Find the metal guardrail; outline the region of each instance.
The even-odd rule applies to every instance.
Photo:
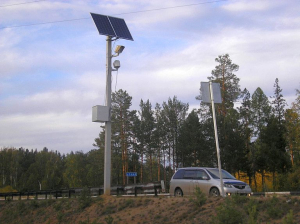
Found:
[[[289,191],[284,192],[253,192],[252,191],[251,196],[264,196],[279,195],[300,195],[300,191]]]
[[[74,189],[48,190],[43,191],[31,192],[16,192],[0,193],[0,200],[9,200],[7,199],[13,200],[17,197],[21,201],[25,196],[27,200],[35,198],[36,199],[45,199],[56,198],[54,199],[63,198],[70,198],[73,196],[78,196],[81,194],[82,188],[76,188]],[[160,182],[156,182],[152,183],[144,184],[140,184],[113,186],[111,189],[111,195],[125,195],[130,196],[151,195],[158,196],[162,188]],[[291,191],[289,192],[252,192],[250,196],[262,196],[283,195],[291,195],[293,196],[300,195],[300,191]],[[89,188],[91,196],[98,196],[104,193],[103,187],[98,187],[94,188]],[[43,194],[44,198],[38,198]],[[169,195],[168,193],[163,195]]]
[[[0,199],[3,198],[5,199],[3,200],[7,200],[7,198],[11,198],[13,200],[14,197],[18,197],[20,199],[25,196],[28,199],[26,200],[30,199],[30,197],[38,198],[40,194],[45,196],[44,200],[45,199],[52,198],[52,197],[57,199],[59,197],[63,197],[61,196],[66,195],[70,198],[72,194],[75,194],[75,190],[73,189],[69,189],[67,190],[51,190],[47,191],[29,192],[16,192],[0,193]]]
[[[9,199],[13,200],[16,196],[20,201],[24,196],[28,200],[32,198],[38,199],[42,199],[55,198],[55,199],[63,197],[71,198],[72,196],[76,196],[81,194],[82,188],[77,188],[73,189],[50,190],[31,192],[16,192],[0,193],[0,199],[5,200]],[[111,195],[132,195],[136,196],[139,194],[147,194],[151,193],[157,196],[161,188],[161,182],[152,182],[154,183],[142,184],[129,185],[123,186],[123,185],[111,187]],[[96,196],[103,195],[104,191],[103,187],[94,187],[89,189],[91,196]],[[38,198],[43,194],[44,198]]]

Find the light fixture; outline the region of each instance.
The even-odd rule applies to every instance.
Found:
[[[113,66],[117,71],[120,67],[120,61],[119,60],[116,60],[113,62]]]
[[[123,51],[125,47],[121,45],[117,45],[115,51],[115,53],[119,54],[123,52],[121,51]]]

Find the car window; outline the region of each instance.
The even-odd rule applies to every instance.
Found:
[[[186,179],[196,179],[196,171],[194,170],[185,170],[183,178]]]
[[[182,179],[183,178],[184,170],[182,169],[180,169],[174,174],[173,179]]]
[[[201,180],[206,179],[207,181],[208,177],[207,173],[203,170],[197,170],[196,173],[196,179],[200,179]]]
[[[207,169],[207,170],[211,176],[215,179],[220,179],[219,174],[219,170],[214,168],[215,169]],[[236,179],[236,178],[226,171],[224,170],[222,170],[222,178],[225,179]]]

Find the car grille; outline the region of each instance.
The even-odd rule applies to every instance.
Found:
[[[235,188],[240,189],[245,189],[245,185],[233,185]]]

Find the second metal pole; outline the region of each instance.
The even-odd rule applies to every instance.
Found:
[[[224,197],[225,197],[224,192],[223,181],[221,165],[220,152],[218,138],[217,128],[216,121],[215,113],[214,100],[213,92],[212,83],[213,82],[209,81],[209,85],[211,100],[212,109],[213,117],[214,129],[215,135],[215,139],[217,152],[218,164],[220,180],[221,190],[221,196]]]

